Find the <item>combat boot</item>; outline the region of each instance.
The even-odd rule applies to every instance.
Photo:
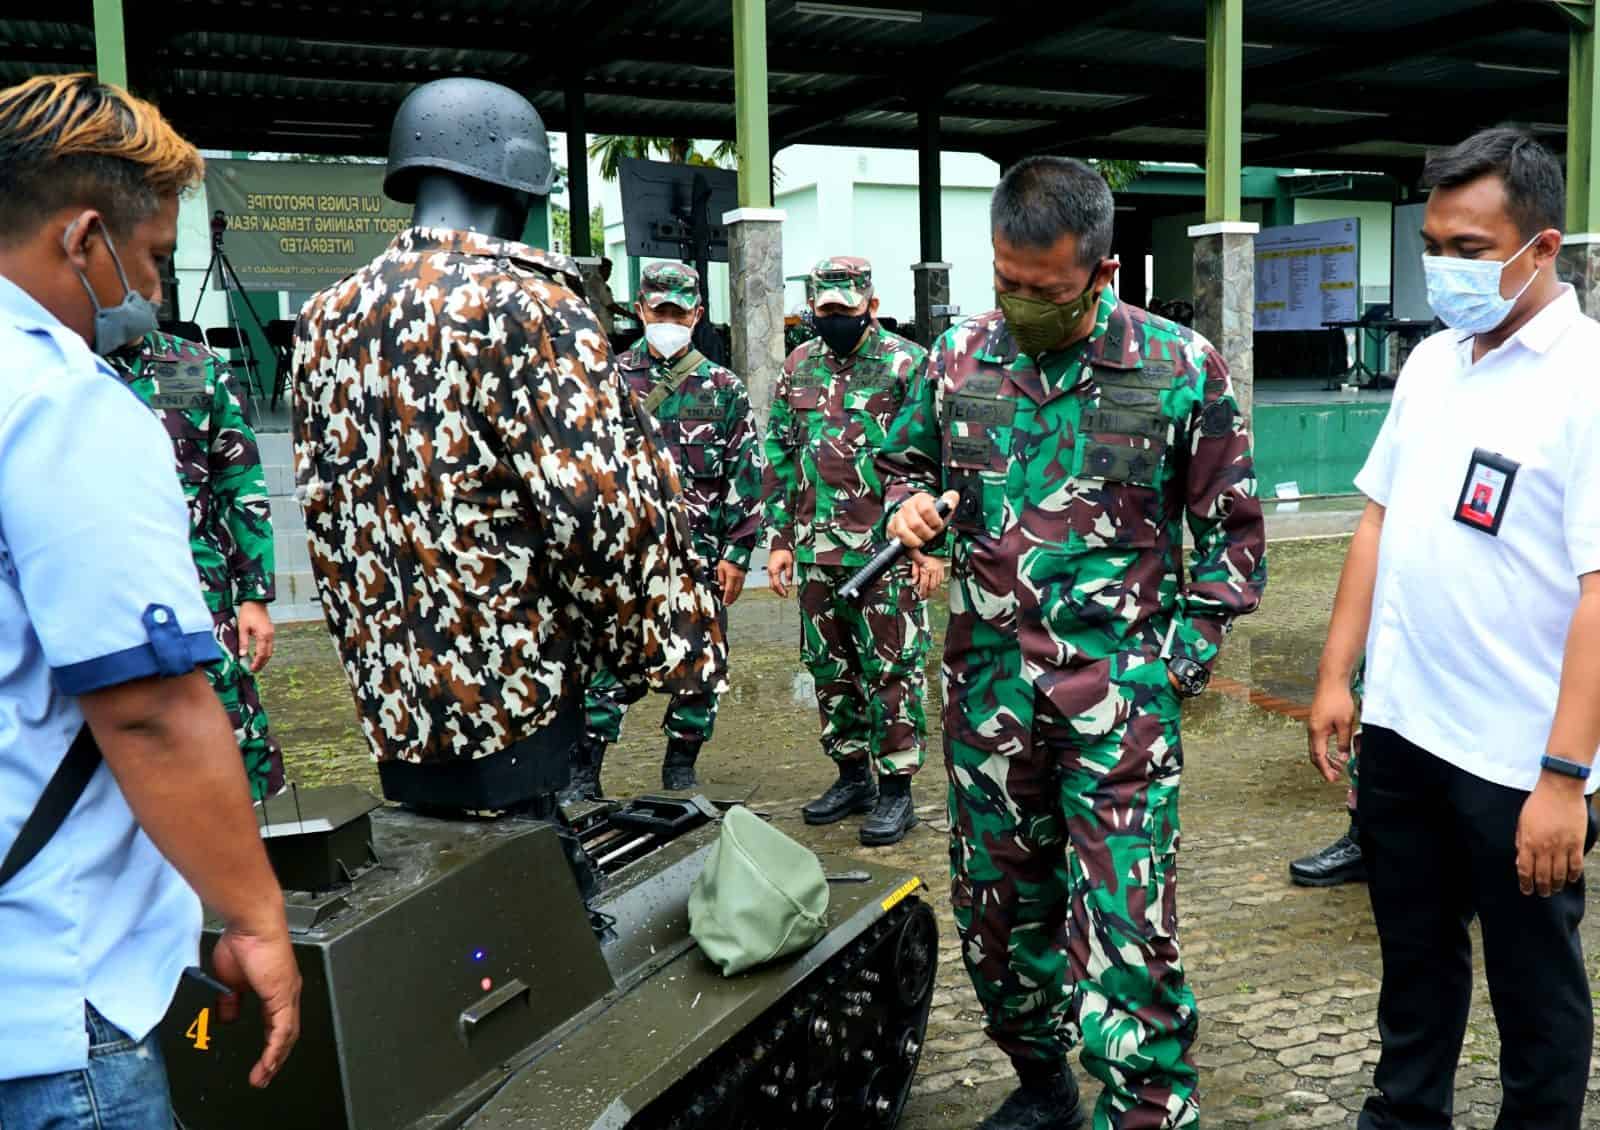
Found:
[[[1292,862],[1289,866],[1291,880],[1295,885],[1311,887],[1328,887],[1365,879],[1364,863],[1359,841],[1356,813],[1352,813],[1349,830],[1331,845],[1314,854]]]
[[[864,821],[859,834],[861,844],[868,846],[886,846],[899,842],[918,821],[911,796],[911,777],[907,775],[892,775],[881,778],[879,795],[876,805]]]
[[[581,801],[592,801],[600,799],[602,795],[600,776],[607,743],[592,734],[585,733],[574,747],[571,756],[571,774],[568,786],[559,793],[561,804],[571,804]]]
[[[1063,1066],[1059,1073],[1039,1079],[1029,1078],[1006,1099],[998,1109],[979,1125],[979,1130],[1078,1130],[1086,1123],[1080,1107],[1078,1086],[1072,1072]]]
[[[805,823],[812,825],[822,825],[834,823],[850,814],[870,811],[878,800],[878,791],[869,761],[865,757],[850,761],[838,762],[838,779],[819,797],[803,806],[802,812]]]
[[[698,782],[694,768],[702,744],[699,740],[676,738],[670,738],[662,767],[662,786],[668,790],[685,790],[697,788]]]

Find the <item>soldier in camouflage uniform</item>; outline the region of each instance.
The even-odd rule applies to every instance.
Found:
[[[830,824],[853,812],[869,812],[860,832],[863,844],[896,843],[916,821],[909,782],[925,759],[924,666],[930,639],[924,598],[943,577],[943,564],[920,554],[914,562],[892,569],[865,594],[860,608],[839,598],[836,591],[870,556],[882,537],[883,491],[874,466],[875,452],[925,358],[924,349],[879,327],[869,262],[852,256],[824,259],[811,270],[807,286],[818,336],[790,353],[774,392],[766,442],[766,524],[772,536],[768,572],[778,596],[786,596],[792,579],[797,583],[802,625],[802,656],[814,679],[823,728],[822,746],[838,766],[839,780],[802,810],[807,824]],[[873,764],[882,780],[881,793],[873,778]]]
[[[690,345],[690,334],[702,311],[698,274],[692,266],[662,261],[643,268],[635,314],[644,326],[645,340],[618,358],[617,368],[647,416],[653,417],[678,473],[695,550],[715,575],[715,590],[724,605],[732,605],[742,590],[760,524],[762,472],[759,445],[747,391],[738,376],[708,360]],[[610,672],[600,671],[590,683],[585,701],[586,733],[575,754],[569,797],[598,797],[605,747],[619,739],[624,712],[642,691],[624,692]],[[663,788],[696,788],[694,766],[702,745],[712,736],[718,706],[715,693],[673,695],[662,723],[668,742],[662,770]]]
[[[253,796],[271,796],[285,787],[282,751],[271,735],[254,676],[272,656],[275,632],[266,607],[275,597],[275,552],[266,484],[255,436],[224,376],[224,363],[205,347],[168,334],[153,333],[108,358],[137,395],[156,412],[174,445],[177,469],[189,506],[191,547],[223,660],[204,668],[228,715],[244,759]]]
[[[1360,713],[1364,683],[1364,660],[1358,664],[1352,677],[1351,692],[1356,711],[1346,769],[1349,781],[1346,804],[1349,815],[1349,826],[1346,832],[1324,849],[1290,863],[1289,868],[1291,880],[1295,885],[1314,887],[1328,887],[1365,879],[1365,868],[1360,845],[1357,801],[1358,791],[1360,743]]]
[[[295,471],[318,588],[387,796],[431,808],[522,808],[551,817],[582,727],[582,693],[596,669],[605,666],[624,684],[694,694],[722,690],[727,650],[719,609],[694,552],[671,461],[619,375],[592,311],[579,296],[574,262],[518,242],[532,197],[548,193],[552,173],[546,133],[534,108],[512,90],[479,80],[450,78],[418,87],[401,106],[393,126],[386,193],[416,205],[415,218],[450,225],[407,229],[374,261],[309,301],[296,324],[293,376]]]
[[[1222,357],[1191,331],[1120,302],[1112,290],[1112,197],[1099,174],[1075,160],[1033,157],[1008,171],[991,202],[999,310],[980,315],[942,335],[882,450],[893,536],[918,547],[945,530],[932,495],[947,491],[953,577],[943,677],[952,834],[953,905],[968,970],[986,1013],[988,1033],[1013,1060],[1023,1085],[982,1125],[989,1130],[1066,1130],[1079,1124],[1077,1086],[1063,1059],[1081,1041],[1083,1063],[1105,1086],[1093,1117],[1096,1129],[1197,1126],[1194,996],[1184,980],[1176,941],[1180,695],[1198,694],[1233,618],[1256,608],[1265,583],[1264,534],[1247,434]],[[1195,540],[1186,580],[1179,556],[1185,518]]]

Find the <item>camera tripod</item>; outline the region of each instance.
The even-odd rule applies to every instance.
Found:
[[[214,211],[210,222],[211,234],[211,255],[205,273],[198,286],[194,310],[190,320],[198,325],[200,306],[208,286],[215,275],[217,288],[222,292],[228,312],[229,323],[244,361],[246,391],[252,402],[260,396],[259,377],[261,372],[251,339],[242,329],[235,306],[235,293],[263,341],[271,342],[266,329],[247,297],[245,290],[225,252],[224,239],[227,223],[226,213],[219,209]]]

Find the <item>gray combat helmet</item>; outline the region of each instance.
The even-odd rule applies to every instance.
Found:
[[[430,168],[467,176],[502,187],[539,196],[548,196],[554,176],[546,128],[532,103],[506,86],[474,78],[448,78],[424,84],[408,95],[399,108],[393,122],[384,192],[396,202],[414,203],[417,174]]]

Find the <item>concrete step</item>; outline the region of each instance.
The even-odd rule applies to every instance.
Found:
[[[272,465],[287,466],[292,465],[292,436],[287,432],[258,431],[257,435],[258,447],[263,465]]]
[[[277,601],[286,604],[299,604],[320,605],[312,572],[308,569],[300,570],[291,570],[279,569],[275,575]]]
[[[275,531],[274,540],[275,562],[277,571],[285,573],[310,572],[311,566],[306,538],[303,532],[292,531],[288,532]]]
[[[275,531],[279,533],[295,533],[303,538],[305,527],[304,515],[296,499],[290,496],[281,496],[269,497],[271,518]]]
[[[276,601],[271,607],[271,615],[274,623],[279,624],[307,622],[322,622],[324,618],[319,604],[288,604]]]

